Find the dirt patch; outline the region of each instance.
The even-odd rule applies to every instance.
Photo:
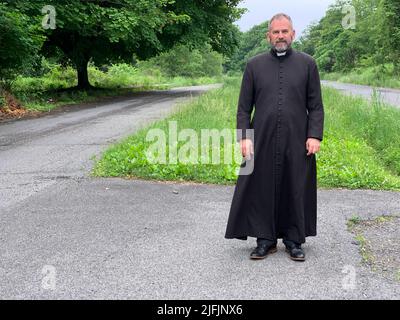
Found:
[[[27,110],[23,108],[21,104],[14,96],[7,92],[4,93],[5,106],[1,107],[0,108],[0,121],[2,120],[13,119],[17,119],[28,116],[37,116],[41,113],[39,112]]]
[[[355,234],[355,243],[360,246],[360,251],[364,263],[371,267],[373,271],[378,272],[386,278],[399,282],[400,282],[400,216],[396,215],[397,216],[381,216],[371,220],[350,219],[349,224],[350,231]]]

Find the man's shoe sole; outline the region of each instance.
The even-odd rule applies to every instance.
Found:
[[[277,248],[275,247],[276,248],[271,248],[267,253],[265,256],[250,256],[250,259],[255,260],[260,260],[265,258],[269,255],[277,252]]]
[[[288,249],[285,249],[286,252],[289,253],[289,256],[291,260],[298,261],[305,261],[305,257],[303,258],[295,258],[291,256],[290,257],[290,253]]]

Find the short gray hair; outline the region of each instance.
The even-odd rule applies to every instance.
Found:
[[[293,24],[292,20],[290,16],[284,13],[279,13],[277,14],[276,14],[271,18],[269,22],[268,31],[270,31],[272,22],[275,20],[280,20],[278,19],[286,18],[290,23],[292,27],[293,30]]]

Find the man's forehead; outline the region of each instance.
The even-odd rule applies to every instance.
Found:
[[[272,21],[271,26],[271,30],[280,29],[292,29],[292,27],[291,22],[287,19],[283,17],[282,18],[276,19]]]

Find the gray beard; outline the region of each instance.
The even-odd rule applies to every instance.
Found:
[[[287,51],[290,46],[285,43],[284,42],[282,47],[281,45],[279,48],[277,46],[273,46],[276,52],[280,53],[285,52]]]

